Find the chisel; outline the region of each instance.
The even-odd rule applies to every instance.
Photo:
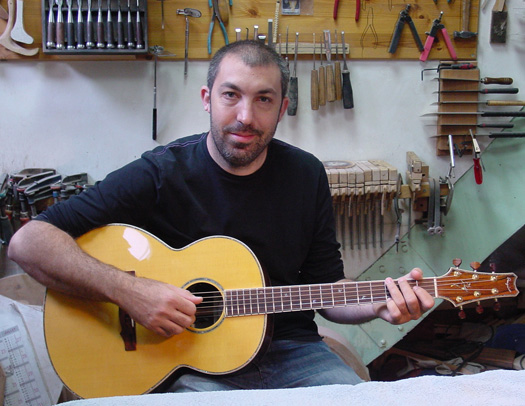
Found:
[[[491,138],[518,138],[525,137],[525,132],[491,132],[489,133],[478,133],[474,135],[479,136],[487,136]],[[449,135],[447,134],[438,134],[430,137],[431,138],[445,137]],[[454,134],[455,137],[466,136],[470,136],[470,134],[466,133],[462,134]]]
[[[98,5],[97,26],[97,48],[105,48],[104,37],[104,24],[102,12],[102,0],[98,0]]]
[[[84,37],[84,24],[82,10],[82,0],[77,0],[77,8],[78,6],[77,15],[77,44],[76,48],[79,49],[83,49],[85,48]]]
[[[513,79],[509,77],[501,77],[495,78],[491,77],[487,77],[479,79],[473,79],[451,78],[447,78],[441,77],[439,78],[434,78],[434,80],[447,81],[451,81],[474,82],[478,82],[487,85],[491,84],[510,85],[513,83]]]
[[[298,87],[297,68],[298,46],[299,46],[298,39],[300,33],[296,32],[295,44],[294,65],[294,69],[293,76],[290,77],[289,92],[288,90],[289,103],[287,111],[288,115],[295,116],[297,112],[298,100]]]
[[[506,112],[496,111],[485,111],[487,112],[479,111],[474,112],[440,112],[426,113],[421,116],[447,115],[479,115],[485,117],[525,117],[525,111]]]
[[[313,33],[313,69],[311,72],[311,110],[319,110],[319,80],[318,73],[316,69],[315,61],[316,43],[316,35],[317,34]]]
[[[339,61],[338,60],[338,47],[337,30],[335,30],[335,48],[336,50],[334,64],[334,72],[335,88],[335,92],[336,100],[341,100],[342,98],[342,84],[341,79],[342,81],[341,70],[341,65]]]
[[[86,47],[89,48],[93,48],[95,45],[93,35],[94,37],[93,23],[91,9],[91,0],[88,0],[88,7],[87,18],[86,25],[87,23],[86,39]]]
[[[117,28],[117,48],[119,49],[123,49],[125,48],[124,37],[124,22],[123,22],[121,9],[120,0],[118,2]]]
[[[61,50],[65,48],[65,35],[64,22],[62,10],[62,6],[63,0],[57,0],[56,5],[57,3],[57,7],[56,30],[56,48]]]
[[[344,31],[342,31],[341,34],[342,39],[343,65],[342,79],[343,83],[342,85],[343,87],[342,91],[343,93],[343,105],[344,109],[352,109],[354,106],[353,96],[353,92],[350,79],[350,74],[347,66],[346,59],[346,46],[345,42]]]
[[[514,124],[510,123],[481,123],[479,124],[474,124],[476,127],[481,128],[514,128]],[[473,125],[458,123],[441,123],[440,126],[464,126],[468,127]],[[435,124],[425,124],[428,126],[435,126]]]
[[[327,61],[326,72],[326,82],[327,102],[333,102],[336,100],[335,91],[335,87],[334,72],[333,67],[331,63],[331,34],[329,30],[324,30],[325,53]]]
[[[452,104],[481,104],[489,106],[525,106],[525,100],[488,100],[486,101],[444,101],[432,103],[433,105]]]
[[[319,105],[321,106],[325,106],[326,104],[326,73],[325,68],[323,65],[323,42],[321,39],[320,44],[320,57],[319,78]]]
[[[67,49],[74,49],[76,48],[74,36],[74,20],[72,10],[72,1],[74,0],[67,0],[67,27],[66,31],[67,35]]]
[[[143,49],[144,47],[143,32],[143,28],[140,13],[140,9],[139,0],[137,0],[136,22],[136,48],[139,49]]]
[[[435,93],[469,93],[492,94],[516,94],[520,91],[519,90],[518,88],[498,88],[494,89],[488,89],[466,90],[443,90],[432,92]]]
[[[133,31],[133,24],[131,12],[130,0],[128,0],[128,5],[127,26],[127,47],[131,49],[135,47]]]
[[[113,26],[111,6],[111,0],[107,0],[107,21],[106,32],[107,48],[111,49],[115,48]]]

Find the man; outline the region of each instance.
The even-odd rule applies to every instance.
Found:
[[[210,64],[207,86],[202,87],[201,94],[204,109],[210,113],[210,131],[181,139],[146,153],[139,159],[112,173],[103,181],[77,197],[52,207],[22,228],[11,240],[9,255],[40,282],[53,289],[91,299],[116,303],[136,321],[152,331],[167,337],[181,333],[195,321],[196,306],[203,300],[181,288],[144,278],[134,278],[88,256],[76,244],[74,238],[95,227],[114,222],[131,224],[145,229],[173,247],[181,248],[200,238],[212,235],[227,235],[243,241],[256,255],[269,275],[272,285],[331,283],[344,278],[343,267],[334,230],[334,221],[327,178],[321,162],[309,154],[273,138],[278,123],[287,109],[288,101],[286,95],[289,73],[282,59],[272,50],[256,41],[238,41],[219,50]],[[192,372],[184,375],[176,381],[171,390],[180,391],[273,388],[360,382],[358,376],[322,343],[313,320],[314,311],[275,314],[275,329],[271,346],[262,359],[254,361],[244,370],[231,376],[211,377]],[[390,277],[385,282],[391,296],[388,303],[322,310],[321,315],[338,323],[360,323],[378,317],[395,324],[418,318],[435,304],[432,298],[423,288],[411,288],[405,278],[399,279],[399,288]],[[421,270],[415,269],[408,276],[419,280],[422,276]]]

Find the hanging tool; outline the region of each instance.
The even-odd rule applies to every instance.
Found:
[[[184,9],[177,9],[177,14],[185,16],[185,20],[186,24],[185,29],[185,49],[184,72],[184,76],[187,76],[188,70],[188,63],[189,59],[188,55],[189,49],[189,17],[200,18],[202,14],[199,10],[191,8],[186,8]],[[240,29],[238,29],[239,38],[236,40],[240,40]],[[237,33],[237,28],[236,31]]]
[[[423,77],[424,71],[432,70],[436,70],[438,74],[442,69],[458,69],[463,70],[468,69],[472,69],[476,68],[476,65],[471,63],[449,64],[451,63],[440,63],[437,68],[427,68],[422,70],[421,73],[421,80],[423,80]]]
[[[356,0],[355,20],[357,22],[358,22],[360,17],[360,13],[361,5],[360,0]]]
[[[16,0],[16,17],[15,22],[10,35],[13,40],[26,44],[32,44],[35,40],[25,31],[24,27],[23,16],[24,4],[23,0]]]
[[[288,48],[288,40],[289,28],[287,25],[286,32],[286,36],[285,53],[285,58],[287,69],[289,69],[289,65]]]
[[[346,57],[346,53],[345,34],[343,30],[341,33],[342,40],[343,54],[343,66],[342,79],[343,85],[342,83],[343,89],[342,88],[343,96],[343,105],[344,109],[350,109],[354,108],[353,92],[350,79],[350,74],[347,66]]]
[[[84,37],[84,23],[82,9],[82,0],[77,0],[77,24],[76,28],[77,34],[77,44],[76,48],[79,49],[84,49],[86,45],[85,46]]]
[[[407,4],[405,9],[401,11],[397,20],[392,38],[388,51],[389,53],[393,54],[396,52],[403,29],[406,23],[408,24],[415,42],[420,52],[424,52],[424,47],[422,42],[417,32],[417,30],[413,21],[409,14],[409,12],[411,5]]]
[[[450,81],[473,82],[478,82],[486,85],[495,84],[506,85],[510,85],[513,83],[513,79],[509,77],[487,77],[479,79],[474,79],[452,78],[446,78],[440,77],[438,78],[434,78],[434,80],[445,81]]]
[[[335,0],[334,2],[333,15],[333,19],[336,20],[338,15],[338,12],[339,0]]]
[[[311,110],[319,110],[319,78],[318,73],[316,69],[316,35],[317,34],[313,33],[313,68],[311,72]]]
[[[107,48],[110,49],[114,49],[115,47],[112,16],[111,5],[111,0],[107,0],[107,17],[106,36]]]
[[[481,161],[481,150],[478,143],[476,138],[471,129],[470,131],[470,135],[472,139],[474,156],[473,157],[473,163],[474,161],[473,167],[475,178],[476,183],[481,185],[483,181],[483,177]]]
[[[118,0],[118,5],[117,26],[117,48],[120,49],[124,49],[125,47],[124,30],[124,22],[123,22],[121,9],[120,0]]]
[[[336,100],[341,100],[342,98],[342,81],[341,65],[339,61],[338,60],[338,47],[337,30],[334,31],[335,44],[336,54],[335,52],[334,69],[335,92]]]
[[[279,34],[278,30],[279,26],[278,27],[279,23],[280,5],[280,0],[277,0],[276,3],[273,23],[273,38],[276,40]]]
[[[39,48],[27,49],[14,42],[11,37],[11,32],[13,27],[15,16],[15,9],[14,0],[8,0],[8,20],[4,32],[0,36],[0,45],[2,45],[7,49],[13,52],[26,56],[32,56],[39,52]],[[52,10],[49,11],[52,13]]]
[[[225,45],[229,44],[228,35],[222,18],[220,14],[218,0],[211,0],[212,4],[212,16],[209,28],[208,39],[208,54],[212,54],[211,43],[213,30],[215,22],[215,19],[217,19],[225,41]]]
[[[54,16],[53,9],[53,5],[54,1],[53,0],[49,0],[49,8],[47,24],[47,38],[46,47],[50,49],[56,47],[56,40],[55,42],[56,34],[56,22]]]
[[[525,106],[525,100],[496,100],[478,101],[456,100],[454,101],[442,101],[433,103],[433,105],[438,104],[438,105],[451,104],[483,104],[489,106]]]
[[[298,43],[299,34],[300,33],[296,32],[295,43],[294,64],[294,68],[293,75],[290,76],[289,91],[288,90],[289,103],[288,107],[287,112],[289,116],[295,116],[297,112],[298,102],[298,89],[297,66],[297,62],[299,42]]]
[[[431,29],[424,46],[424,50],[421,55],[419,59],[423,62],[427,60],[431,49],[435,39],[439,31],[441,31],[444,40],[452,59],[457,61],[457,56],[444,24],[441,22],[444,13],[441,11],[439,18],[435,19],[433,22]]]
[[[56,28],[56,48],[62,51],[65,47],[65,30],[64,23],[63,14],[62,10],[63,0],[56,0],[57,7]]]
[[[505,0],[496,0],[495,4],[492,10],[491,22],[490,37],[490,43],[506,43],[507,27],[508,26],[507,21],[508,13],[505,9]]]
[[[98,0],[98,4],[97,25],[97,43],[96,47],[100,49],[105,48],[104,35],[104,21],[102,11],[102,0]]]
[[[137,0],[136,20],[135,24],[136,32],[136,48],[139,49],[143,49],[144,47],[143,31],[143,27],[141,18],[140,13],[140,9],[139,0]]]
[[[463,90],[441,90],[433,92],[434,93],[469,93],[492,94],[517,94],[520,90],[517,88],[483,88],[485,89]]]
[[[323,45],[324,41],[322,39],[320,42],[320,56],[319,79],[319,105],[321,106],[325,106],[326,104],[326,73],[325,68],[323,65]]]
[[[326,86],[327,102],[334,102],[336,98],[335,95],[335,85],[334,72],[333,67],[331,63],[331,34],[329,30],[324,30],[324,37],[325,53],[327,62],[326,71]]]
[[[152,135],[152,139],[155,140],[157,139],[157,105],[156,101],[157,91],[157,65],[158,57],[169,56],[174,56],[172,53],[165,51],[163,47],[158,45],[149,48],[149,53],[154,54],[154,72],[153,103],[153,118]]]
[[[476,125],[476,127],[481,128],[514,128],[514,124],[510,123],[480,123]],[[441,126],[459,126],[463,127],[467,125],[460,123],[442,123]],[[435,126],[435,124],[425,124],[428,125]]]
[[[163,31],[165,29],[164,18],[164,0],[160,0],[161,2],[161,27]]]
[[[67,12],[67,18],[66,22],[67,28],[66,27],[67,39],[67,49],[75,49],[76,47],[75,43],[74,30],[74,20],[72,10],[72,4],[73,0],[66,0],[68,9]]]
[[[469,39],[473,38],[477,36],[477,32],[469,31],[470,19],[471,0],[462,0],[461,11],[461,31],[454,31],[453,35],[455,39]]]
[[[86,47],[88,48],[92,48],[95,46],[94,39],[94,30],[92,16],[91,10],[91,6],[92,0],[86,0],[88,1],[88,5],[86,26]]]
[[[274,49],[275,45],[273,39],[273,21],[272,19],[268,19],[268,46],[273,49]]]
[[[254,25],[253,29],[254,35],[253,40],[258,40],[258,33],[259,27],[258,25]]]
[[[131,10],[130,0],[128,0],[128,4],[127,25],[127,47],[130,49],[136,48],[135,47],[133,28],[133,24]]]
[[[464,112],[446,112],[442,111],[444,112],[440,112],[426,113],[421,116],[447,115],[477,115],[485,117],[525,117],[525,111],[510,111],[506,112],[498,111],[488,111],[482,112],[484,111]]]

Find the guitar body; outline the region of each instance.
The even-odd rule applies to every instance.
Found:
[[[66,386],[75,393],[84,398],[140,394],[150,392],[162,383],[179,368],[185,367],[211,374],[224,374],[240,370],[252,361],[265,344],[267,328],[267,316],[225,317],[224,308],[210,325],[200,325],[172,338],[164,338],[136,324],[136,350],[126,351],[120,332],[122,328],[119,317],[119,309],[115,304],[96,302],[78,298],[47,290],[44,312],[44,327],[47,348],[54,368]],[[226,237],[212,237],[200,240],[180,250],[172,249],[153,236],[137,228],[123,225],[109,225],[92,231],[80,237],[77,242],[84,251],[101,261],[112,265],[124,271],[134,271],[136,276],[154,279],[180,287],[207,286],[223,294],[224,290],[265,286],[264,275],[257,259],[249,249],[237,240]]]

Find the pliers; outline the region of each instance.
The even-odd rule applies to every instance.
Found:
[[[424,50],[421,55],[419,59],[423,62],[427,60],[434,41],[438,32],[441,31],[445,42],[449,52],[453,60],[457,60],[457,56],[447,32],[444,25],[441,21],[443,14],[441,11],[439,18],[434,20],[430,32],[425,43]]]
[[[396,52],[398,46],[402,31],[404,27],[405,23],[408,23],[413,37],[420,52],[424,52],[424,47],[422,42],[418,34],[417,30],[413,21],[409,14],[409,12],[411,5],[407,4],[405,9],[401,11],[397,22],[394,31],[388,52],[392,54]]]
[[[225,44],[228,45],[229,43],[228,35],[224,24],[219,12],[218,0],[210,0],[213,8],[212,12],[212,16],[209,28],[208,39],[208,54],[212,54],[211,47],[211,40],[215,22],[215,19],[217,19],[225,40]]]

